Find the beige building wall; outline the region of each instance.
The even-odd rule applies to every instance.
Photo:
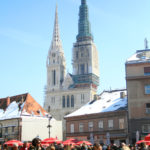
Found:
[[[126,65],[126,82],[128,94],[128,106],[129,126],[129,131],[130,143],[136,143],[137,133],[139,133],[139,140],[140,138],[143,139],[150,131],[150,110],[149,112],[150,106],[150,94],[148,88],[150,85],[150,59],[150,50],[148,49],[144,49],[146,50],[138,50],[132,57],[127,60]],[[147,89],[146,91],[146,87],[147,85]],[[147,94],[146,92],[147,90]]]
[[[0,120],[0,133],[2,130],[2,137],[4,141],[10,140],[11,139],[15,139],[19,140],[21,139],[20,132],[21,134],[20,125],[20,118],[16,118],[14,119]]]
[[[144,67],[150,67],[150,63],[139,63],[135,64],[127,64],[126,67],[126,76],[129,77],[135,77],[138,76],[136,77],[144,76]]]
[[[144,75],[144,67],[150,67],[150,64],[146,63],[141,63],[143,64],[127,64],[126,67],[126,76],[128,95],[128,102],[129,114],[129,118],[135,119],[136,118],[150,117],[150,114],[147,114],[146,111],[146,103],[150,103],[150,95],[146,94],[145,93],[145,87],[146,85],[150,85],[150,79],[149,77]]]

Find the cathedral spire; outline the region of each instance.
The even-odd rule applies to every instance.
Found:
[[[54,48],[57,50],[62,50],[62,44],[60,38],[59,30],[58,17],[57,5],[56,3],[55,17],[54,28],[53,32],[53,36],[51,45],[51,49],[55,49]]]
[[[79,17],[78,30],[77,41],[80,41],[93,40],[92,34],[91,33],[90,24],[88,14],[88,7],[86,3],[86,0],[81,0],[81,4],[79,13]]]

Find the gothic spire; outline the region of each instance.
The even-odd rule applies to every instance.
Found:
[[[55,17],[54,28],[53,32],[53,36],[51,45],[51,49],[62,50],[62,44],[60,38],[59,29],[58,18],[57,5],[56,3]]]
[[[91,39],[89,40],[93,40],[93,38],[91,32],[89,19],[88,14],[88,7],[86,3],[86,0],[81,0],[81,4],[79,13],[79,17],[78,30],[77,41],[85,41]]]

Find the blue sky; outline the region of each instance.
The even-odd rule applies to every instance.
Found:
[[[46,84],[46,60],[52,37],[53,29],[56,0],[1,0],[0,3],[0,98],[16,95],[29,92],[41,105],[43,105],[44,99],[44,87]],[[144,40],[145,36],[150,41],[150,21],[149,17],[150,13],[150,0],[87,0],[89,8],[89,17],[91,25],[91,30],[94,37],[94,41],[99,52],[100,83],[98,94],[99,93],[104,90],[122,88],[126,88],[125,77],[125,61],[137,50],[144,49]],[[75,42],[78,29],[78,17],[80,0],[57,0],[60,32],[67,64],[67,68],[68,72],[72,72],[72,68],[71,64],[73,43]]]

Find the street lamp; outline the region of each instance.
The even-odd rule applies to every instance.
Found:
[[[49,123],[47,127],[48,128],[49,128],[48,134],[49,132],[49,139],[50,137],[50,128],[53,126],[50,125],[50,121],[52,118],[53,117],[49,115],[48,117],[49,119]]]
[[[0,123],[0,130],[1,128],[0,134],[0,138],[2,138],[2,129],[3,125],[4,124]]]

